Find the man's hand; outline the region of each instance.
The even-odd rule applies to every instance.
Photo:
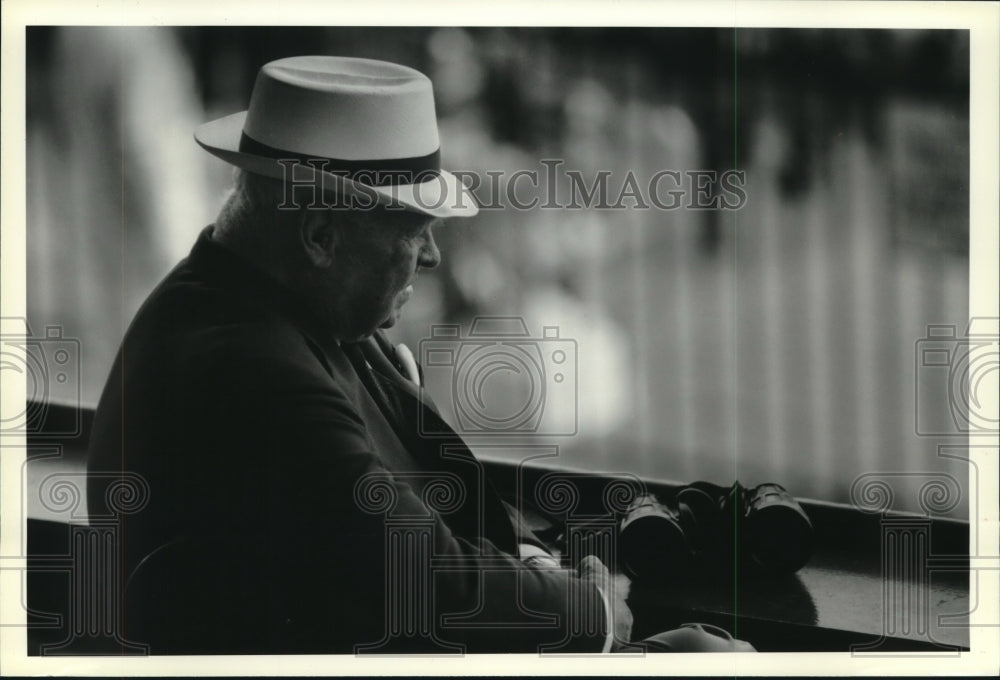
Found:
[[[631,582],[623,575],[612,576],[601,560],[590,554],[581,560],[578,567],[578,574],[582,580],[589,581],[599,588],[609,605],[612,629],[614,633],[614,642],[621,644],[630,641],[633,622],[632,614],[626,602]]]

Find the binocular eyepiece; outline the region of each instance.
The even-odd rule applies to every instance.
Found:
[[[813,550],[813,529],[809,518],[795,499],[779,484],[769,483],[748,489],[737,483],[728,489],[704,482],[697,482],[678,490],[668,504],[649,494],[636,498],[630,505],[620,526],[619,543],[621,563],[630,577],[638,580],[656,578],[694,566],[710,566],[713,561],[719,564],[738,556],[764,572],[793,573],[806,564]]]

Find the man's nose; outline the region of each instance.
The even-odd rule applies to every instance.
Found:
[[[428,233],[423,242],[419,255],[418,262],[420,266],[428,269],[437,267],[440,263],[441,259],[441,255],[432,234]]]

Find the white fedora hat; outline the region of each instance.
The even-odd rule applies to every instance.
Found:
[[[248,110],[207,123],[196,129],[195,139],[203,148],[227,162],[252,173],[299,183],[316,183],[332,194],[350,199],[335,204],[369,208],[375,204],[394,206],[440,217],[468,217],[478,213],[478,206],[470,190],[454,175],[440,168],[440,148],[431,80],[417,70],[397,64],[369,59],[322,56],[301,56],[277,60],[264,65],[258,73]]]

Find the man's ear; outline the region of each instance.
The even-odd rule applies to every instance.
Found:
[[[323,268],[328,267],[332,264],[336,248],[335,229],[326,211],[306,209],[300,227],[301,242],[306,256],[313,265]]]

